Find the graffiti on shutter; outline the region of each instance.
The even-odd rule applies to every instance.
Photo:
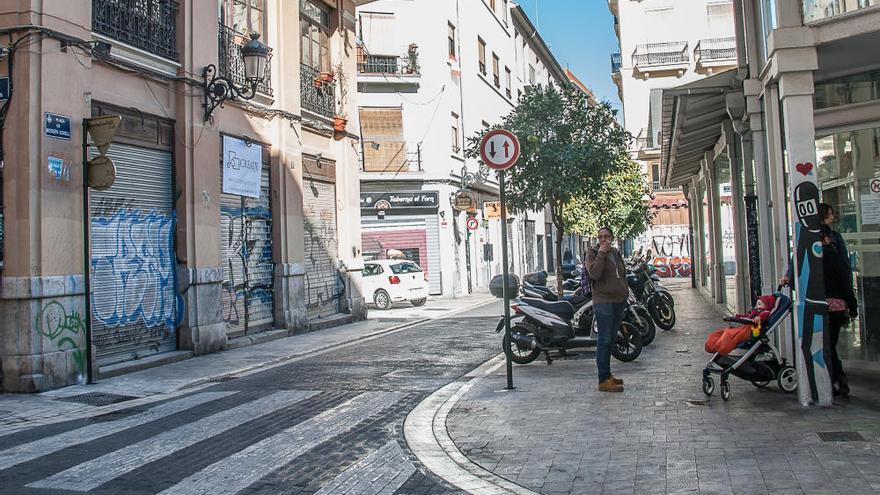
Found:
[[[536,271],[535,256],[535,251],[536,229],[534,221],[525,221],[525,249],[527,269],[528,272],[532,272]]]
[[[339,312],[345,293],[344,281],[338,270],[338,255],[336,197],[335,184],[316,180],[308,177],[304,179],[304,228],[306,305],[309,319],[327,317]]]
[[[97,365],[104,366],[176,350],[176,327],[183,309],[183,301],[177,291],[177,268],[174,247],[175,217],[172,193],[172,158],[169,152],[114,143],[107,154],[117,165],[117,177],[112,187],[104,191],[92,190],[90,204],[90,268],[92,329]]]
[[[228,337],[233,338],[252,332],[265,330],[273,325],[274,304],[272,228],[272,214],[270,204],[270,167],[264,153],[264,161],[261,173],[261,190],[259,199],[221,193],[220,201],[221,219],[221,248],[223,279],[221,298],[222,312]]]

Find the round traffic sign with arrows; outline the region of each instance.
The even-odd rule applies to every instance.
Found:
[[[488,167],[497,170],[505,170],[513,165],[519,157],[520,151],[520,146],[517,137],[509,131],[502,129],[497,129],[489,132],[482,138],[480,148],[482,160]]]

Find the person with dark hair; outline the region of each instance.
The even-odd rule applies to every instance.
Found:
[[[598,245],[590,249],[587,255],[586,267],[589,274],[593,295],[593,306],[598,328],[598,337],[596,357],[599,384],[598,389],[602,392],[623,392],[623,381],[613,376],[610,369],[611,347],[623,319],[629,293],[624,262],[620,253],[612,244],[614,238],[613,231],[608,227],[602,227],[597,233]]]
[[[836,251],[837,247],[834,242],[834,232],[829,225],[821,225],[821,236],[823,247],[823,270],[826,298],[828,305],[828,325],[827,330],[824,334],[824,343],[834,395],[847,395],[849,391],[848,383],[837,350],[841,329],[849,323],[850,318],[855,318],[858,314],[858,304],[854,293],[850,267]]]

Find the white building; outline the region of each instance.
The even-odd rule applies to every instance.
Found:
[[[463,157],[468,139],[484,128],[501,123],[527,86],[566,80],[561,68],[522,10],[506,0],[382,0],[358,10],[358,35],[359,67],[358,82],[363,162],[361,175],[363,248],[365,257],[385,258],[389,249],[399,250],[422,265],[427,273],[432,294],[450,297],[487,285],[490,278],[501,272],[501,228],[491,203],[499,200],[495,173],[473,182],[479,171],[478,161]],[[512,219],[508,230],[511,264],[517,274],[546,267],[545,215],[540,213]],[[462,186],[462,174],[477,202],[470,212],[454,210],[451,200]],[[468,229],[468,217],[475,217],[474,230]]]
[[[651,229],[638,244],[653,249],[655,255],[661,259],[690,259],[688,242],[678,242],[688,235],[687,214],[684,198],[678,189],[670,190],[661,186],[660,167],[660,135],[662,111],[662,90],[688,83],[731,68],[736,65],[734,21],[732,0],[607,0],[615,21],[615,30],[620,42],[620,52],[612,55],[612,78],[617,85],[623,109],[625,127],[635,137],[630,153],[643,167],[653,194],[652,209],[654,219]],[[661,270],[663,274],[689,274],[689,268]],[[670,251],[669,246],[679,246]]]

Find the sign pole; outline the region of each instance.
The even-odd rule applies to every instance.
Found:
[[[498,170],[501,207],[501,222],[502,268],[503,266],[502,275],[503,279],[502,288],[504,311],[505,333],[505,341],[509,344],[504,347],[506,365],[507,385],[506,390],[514,390],[512,372],[511,349],[512,337],[510,323],[510,295],[508,289],[509,270],[508,259],[507,232],[507,214],[506,201],[505,170]]]
[[[471,240],[472,230],[468,223],[472,217],[467,215],[468,220],[466,222],[466,264],[467,278],[468,294],[472,294],[473,292],[472,274],[471,253],[470,249],[471,247]]]

